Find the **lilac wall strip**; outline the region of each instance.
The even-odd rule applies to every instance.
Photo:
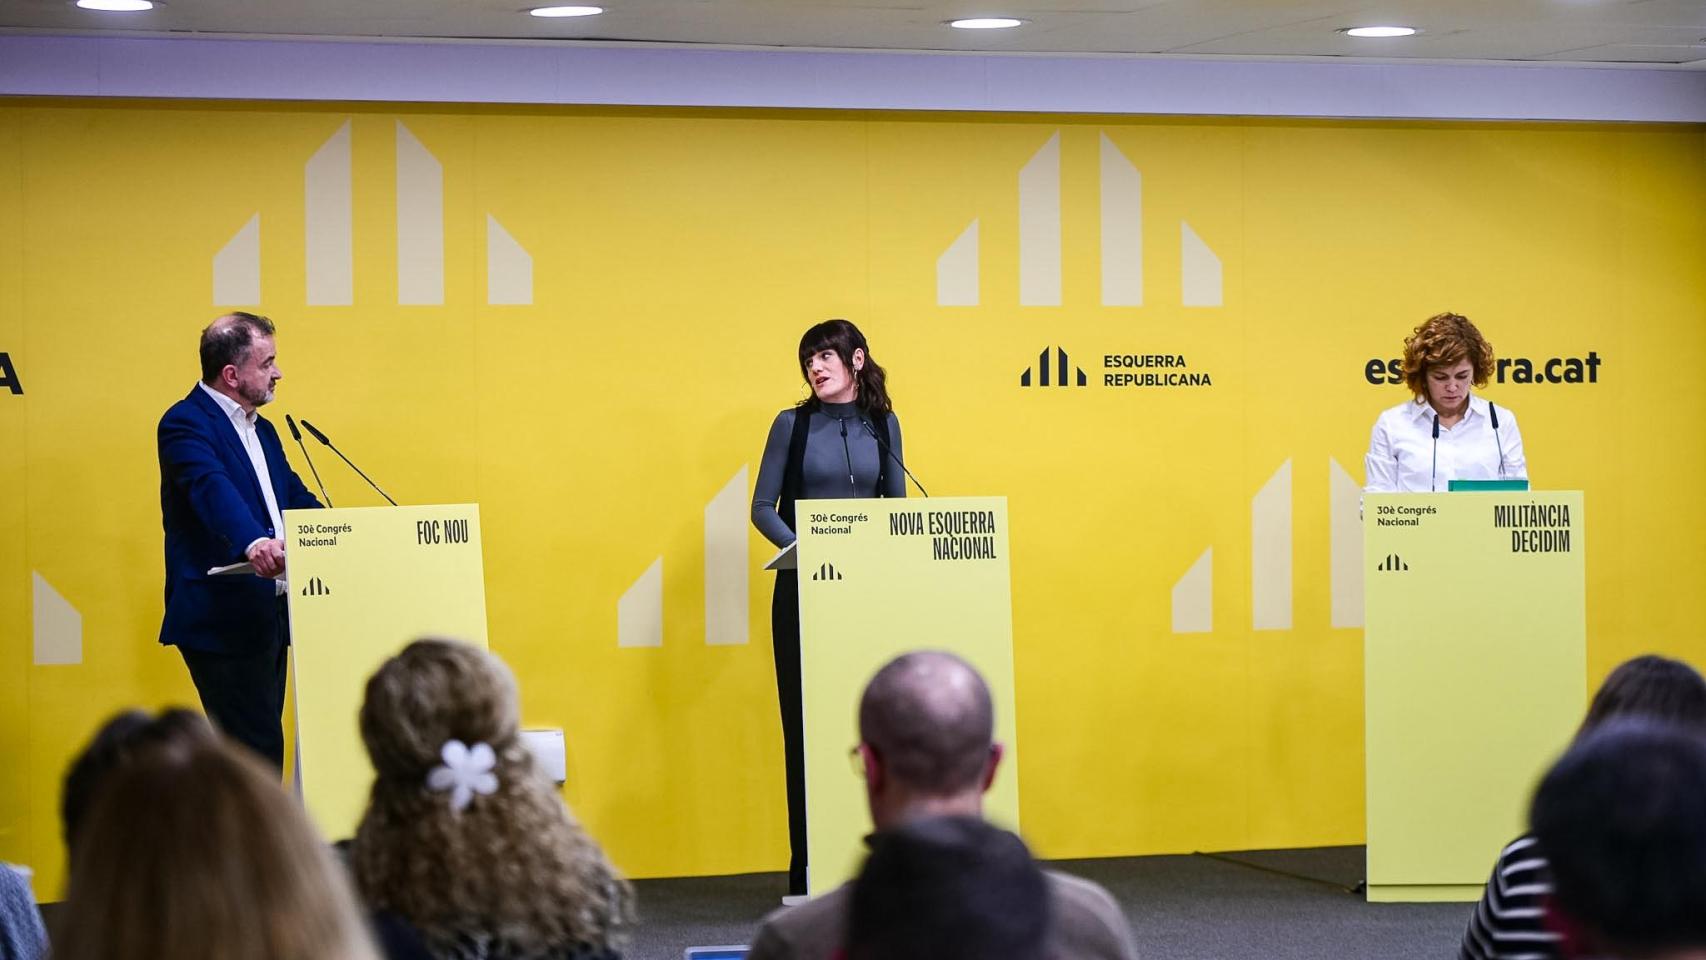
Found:
[[[0,95],[23,95],[410,102],[448,102],[1284,116],[1706,122],[1706,71],[1642,68],[1114,58],[793,51],[473,42],[409,43],[0,35]]]

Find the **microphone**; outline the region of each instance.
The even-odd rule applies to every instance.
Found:
[[[1428,477],[1428,488],[1435,493],[1441,490],[1438,481],[1440,477],[1440,414],[1433,414],[1433,476]],[[308,430],[314,430],[311,425]]]
[[[312,474],[328,508],[334,506],[324,487],[323,483],[319,477],[306,448],[299,430],[293,418],[287,412],[285,419],[290,433],[299,445],[310,468]]]
[[[315,439],[329,448],[356,472],[386,500],[393,506],[397,505],[396,501],[387,494],[358,467],[337,449],[325,435],[304,418],[301,424]]]
[[[1499,422],[1495,405],[1490,400],[1488,403],[1492,429],[1495,435],[1495,444],[1499,457],[1499,479],[1505,479],[1505,462],[1499,430]]]
[[[847,440],[847,431],[844,418],[838,418],[840,429],[840,434],[843,441],[844,455],[848,471],[850,491],[850,497],[857,497],[857,488],[851,461],[850,450]]]
[[[868,433],[877,443],[885,455],[896,463],[902,470],[904,475],[914,483],[926,499],[930,496],[915,476],[911,474],[902,461],[893,452],[876,431],[870,421],[861,416],[860,421]]]

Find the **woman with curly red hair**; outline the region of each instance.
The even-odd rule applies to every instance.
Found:
[[[1484,386],[1495,370],[1493,347],[1464,315],[1442,312],[1428,319],[1406,339],[1403,361],[1405,380],[1413,399],[1383,412],[1375,423],[1366,459],[1366,492],[1422,492],[1447,490],[1450,480],[1528,479],[1522,441],[1514,413],[1473,394],[1471,388]]]

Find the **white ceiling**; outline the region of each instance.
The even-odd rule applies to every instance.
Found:
[[[437,38],[566,40],[823,48],[1221,57],[1343,57],[1397,59],[1675,64],[1706,70],[1706,0],[1155,0],[597,0],[608,12],[591,18],[546,20],[525,15],[526,0],[174,0],[146,14],[106,14],[77,9],[70,0],[0,0],[0,28],[9,32],[190,34],[378,38]],[[943,20],[972,15],[1012,15],[1030,21],[1016,30],[962,31],[943,27]],[[1395,40],[1358,40],[1336,32],[1339,27],[1393,23],[1420,27],[1421,35]]]

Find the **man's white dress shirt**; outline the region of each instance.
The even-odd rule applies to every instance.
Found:
[[[198,382],[198,386],[214,400],[230,419],[247,454],[259,482],[273,531],[273,538],[283,539],[285,529],[256,428],[257,412],[245,412],[238,403],[225,395],[208,387],[204,382]],[[282,595],[288,588],[281,577],[277,582],[277,592]],[[244,547],[244,555],[258,543],[269,538],[261,537]]]
[[[1528,479],[1521,436],[1514,413],[1502,406],[1497,408],[1498,430],[1494,431],[1488,401],[1471,393],[1466,415],[1452,427],[1439,427],[1437,445],[1434,436],[1435,411],[1426,401],[1409,401],[1382,412],[1375,422],[1365,464],[1366,492],[1413,492],[1446,491],[1452,479]]]

